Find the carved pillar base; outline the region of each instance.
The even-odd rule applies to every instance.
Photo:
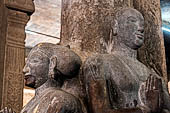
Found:
[[[29,19],[29,15],[27,14],[30,14],[35,10],[30,8],[24,8],[22,11],[22,7],[25,4],[21,5],[20,6],[19,2],[15,1],[9,2],[11,1],[5,1],[5,5],[3,2],[0,6],[2,7],[0,7],[3,12],[2,11],[2,15],[0,11],[0,28],[1,26],[0,33],[0,39],[1,37],[0,46],[0,57],[0,85],[1,89],[0,96],[0,102],[1,108],[8,107],[12,108],[15,112],[19,113],[22,108],[23,104],[23,93],[24,81],[22,71],[24,65],[25,55],[25,46],[24,42],[25,38],[25,26],[27,23]],[[26,0],[22,3],[28,3]]]

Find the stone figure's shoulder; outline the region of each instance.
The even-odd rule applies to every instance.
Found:
[[[110,76],[111,72],[110,70],[113,66],[114,69],[114,65],[117,65],[113,63],[117,61],[118,61],[116,57],[114,55],[108,54],[95,54],[95,55],[88,57],[83,66],[83,71],[84,75],[87,80],[92,79],[94,80],[106,78],[104,76],[109,74]]]
[[[52,107],[52,109],[55,108],[59,108],[60,106],[60,108],[65,110],[68,111],[76,111],[76,110],[81,112],[81,104],[78,98],[73,95],[62,90],[56,88],[52,88],[52,89],[47,90],[45,95],[43,96],[42,101],[41,103],[45,103]],[[54,109],[56,110],[58,109]]]
[[[90,63],[94,63],[92,64],[98,63],[102,63],[106,62],[110,60],[113,60],[111,61],[117,60],[117,57],[111,54],[95,54],[87,58],[84,64],[87,65]]]

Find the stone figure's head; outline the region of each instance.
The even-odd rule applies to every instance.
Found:
[[[142,46],[142,45],[144,41],[144,19],[141,13],[138,11],[134,9],[130,8],[122,8],[124,9],[119,9],[116,14],[116,19],[114,23],[115,23],[113,28],[113,32],[116,33],[117,37],[117,40],[120,42],[118,43],[122,43],[124,44],[132,49],[137,49]]]
[[[58,45],[47,43],[41,43],[43,44],[39,44],[32,49],[29,54],[27,58],[27,59],[23,72],[25,75],[25,84],[28,86],[36,88],[40,86],[45,83],[48,79],[61,80],[62,77],[62,80],[69,78],[70,79],[78,74],[81,64],[82,63],[80,57],[71,50],[69,48],[60,46]]]

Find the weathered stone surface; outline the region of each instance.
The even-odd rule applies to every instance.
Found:
[[[164,110],[170,112],[170,101],[168,91],[165,85],[164,81],[159,75],[155,73],[155,71],[148,68],[143,64],[137,60],[137,50],[141,47],[144,42],[144,20],[142,14],[136,10],[131,8],[124,8],[116,13],[115,20],[116,24],[113,31],[115,34],[116,39],[112,37],[115,43],[114,48],[112,52],[108,54],[97,54],[90,57],[86,60],[83,67],[84,83],[85,83],[89,109],[90,109],[90,113],[164,113]]]
[[[167,80],[165,60],[165,55],[164,44],[161,29],[160,3],[160,0],[152,0],[148,1],[138,0],[112,0],[108,1],[104,0],[100,1],[101,0],[93,0],[89,1],[85,0],[70,0],[72,1],[62,0],[62,17],[61,25],[62,23],[61,36],[61,44],[65,45],[69,45],[84,59],[92,53],[90,52],[102,53],[106,53],[106,51],[112,51],[113,47],[111,46],[114,42],[110,39],[112,22],[111,22],[114,18],[114,10],[121,6],[124,7],[126,6],[133,7],[141,12],[146,20],[145,25],[145,35],[146,39],[145,43],[143,47],[139,52],[139,58],[143,63],[152,68],[161,76],[165,76],[163,77]]]
[[[29,102],[22,110],[21,113],[35,113],[33,112],[40,113],[61,113],[59,112],[68,113],[66,112],[75,113],[84,113],[82,110],[83,106],[80,102],[82,93],[80,87],[81,89],[81,87],[77,78],[81,64],[82,63],[80,57],[71,50],[69,48],[49,43],[43,43],[34,47],[29,54],[24,68],[23,71],[25,75],[25,77],[24,75],[26,85],[36,88],[35,92],[35,96]]]
[[[72,49],[73,49],[84,59],[92,53],[98,52],[101,53],[105,53],[106,51],[106,46],[104,46],[108,43],[102,43],[105,41],[109,43],[111,23],[111,20],[113,20],[114,9],[116,9],[116,7],[123,6],[133,6],[133,0],[82,0],[69,0],[71,1],[66,0],[62,0],[62,6],[61,25],[62,25],[61,30],[61,44],[66,45],[70,45]]]
[[[22,69],[24,65],[25,55],[25,48],[24,44],[25,36],[25,26],[29,19],[28,13],[29,14],[31,14],[33,10],[33,5],[30,9],[29,5],[30,1],[26,1],[25,4],[28,4],[26,5],[22,4],[26,9],[21,10],[19,6],[18,5],[18,10],[16,9],[15,11],[15,4],[19,4],[20,2],[15,1],[7,2],[5,0],[5,4],[3,3],[4,1],[0,1],[2,2],[0,6],[2,12],[0,18],[0,28],[1,26],[0,33],[0,39],[1,37],[0,46],[0,53],[1,51],[0,60],[0,82],[1,86],[0,97],[0,107],[3,108],[7,106],[13,108],[16,112],[20,112],[21,108],[22,108],[23,92],[23,86],[24,86],[23,82],[23,78]],[[7,6],[7,4],[8,3],[11,5]],[[28,5],[28,9],[27,10],[27,5]]]
[[[138,53],[139,53],[138,56],[141,62],[142,62],[149,67],[154,69],[157,73],[158,75],[163,76],[166,81],[167,81],[166,63],[165,54],[164,41],[161,28],[162,24],[161,19],[160,2],[160,0],[149,0],[151,1],[145,0],[134,0],[134,8],[138,9],[143,15],[145,20],[145,41],[144,46],[140,49]]]
[[[34,12],[34,7],[33,0],[4,0],[4,4],[9,8],[12,8],[17,10],[21,10],[23,12],[27,12],[28,14],[32,14],[33,10]]]

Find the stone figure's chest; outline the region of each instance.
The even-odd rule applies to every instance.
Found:
[[[128,93],[129,92],[136,91],[138,90],[141,83],[145,82],[147,78],[149,75],[149,74],[146,68],[145,68],[139,63],[134,62],[130,62],[116,61],[118,63],[112,62],[106,63],[109,64],[103,71],[108,73],[104,73],[107,80],[108,79],[112,80],[112,82],[124,92]]]
[[[122,108],[133,108],[137,106],[140,102],[139,101],[138,91],[141,83],[145,82],[147,78],[149,75],[149,73],[145,67],[145,66],[138,62],[129,61],[125,62],[123,61],[118,60],[111,62],[107,62],[107,68],[104,69],[105,73],[105,77],[107,82],[108,92],[109,96],[112,106],[116,106]]]

